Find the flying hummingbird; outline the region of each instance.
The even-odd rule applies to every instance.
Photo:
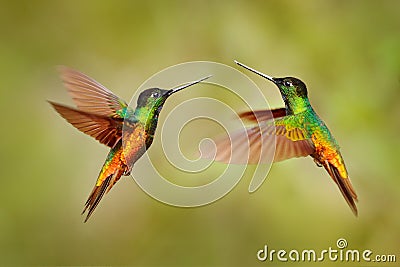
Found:
[[[338,187],[353,212],[357,217],[357,209],[356,205],[357,197],[349,178],[338,144],[325,124],[316,113],[309,102],[306,85],[301,80],[292,77],[276,78],[264,74],[235,60],[235,63],[263,77],[272,82],[278,87],[286,107],[269,110],[250,111],[239,114],[241,118],[258,124],[243,131],[233,132],[230,137],[225,137],[216,140],[216,149],[215,160],[227,163],[243,163],[256,164],[267,160],[267,155],[271,155],[275,147],[274,163],[288,158],[311,156],[319,167],[324,167]],[[249,154],[247,161],[243,157],[243,152],[247,150]],[[210,158],[211,152],[207,152],[204,156]]]
[[[85,222],[88,220],[105,193],[109,191],[122,175],[129,175],[134,164],[149,148],[153,141],[154,134],[157,126],[159,114],[166,100],[174,93],[205,80],[210,76],[186,84],[173,89],[167,90],[156,88],[145,89],[139,96],[135,110],[129,107],[127,103],[95,80],[75,70],[63,66],[60,70],[62,80],[77,107],[73,108],[49,101],[49,102],[61,116],[79,130],[93,137],[101,143],[107,145],[111,149],[101,170],[95,185],[86,202],[82,214],[88,211]]]

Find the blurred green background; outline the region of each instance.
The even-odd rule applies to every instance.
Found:
[[[0,103],[3,124],[1,132],[0,265],[118,265],[141,266],[246,266],[273,265],[279,262],[258,262],[255,253],[265,245],[272,249],[326,249],[330,246],[334,248],[338,238],[346,238],[351,249],[370,249],[376,254],[395,254],[400,262],[400,183],[398,170],[400,146],[398,135],[400,128],[400,31],[400,1],[34,1],[1,1],[0,6],[1,39],[0,44]],[[251,176],[246,175],[230,194],[213,204],[198,208],[176,208],[158,202],[147,195],[129,178],[123,179],[104,199],[89,222],[84,224],[80,212],[109,150],[70,126],[53,111],[45,100],[71,103],[53,67],[61,64],[75,68],[95,78],[127,101],[142,82],[155,73],[174,64],[196,60],[215,61],[233,66],[233,58],[275,76],[298,76],[307,83],[312,104],[331,129],[339,143],[354,185],[359,195],[359,217],[355,218],[325,171],[316,167],[310,158],[291,160],[275,164],[263,186],[253,194],[246,192]],[[274,108],[283,105],[277,89],[260,78],[249,75],[263,90]],[[370,263],[374,266],[395,266],[389,263]],[[336,266],[344,263],[325,262],[317,264]],[[151,149],[155,154],[160,148],[155,144]]]

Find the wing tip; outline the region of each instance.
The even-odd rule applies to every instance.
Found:
[[[257,122],[257,123],[274,119],[286,116],[286,109],[284,108],[275,108],[277,109],[273,109],[267,110],[269,109],[263,110],[252,110],[239,113],[238,112],[238,116],[243,120],[246,120],[252,122]]]
[[[80,72],[72,68],[65,65],[57,65],[55,68],[57,72],[58,72],[61,77],[65,75],[80,73]]]

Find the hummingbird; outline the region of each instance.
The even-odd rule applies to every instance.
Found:
[[[224,137],[216,140],[215,160],[226,163],[243,164],[243,153],[239,153],[234,157],[235,151],[243,151],[248,149],[249,153],[248,164],[257,164],[266,160],[264,148],[272,154],[275,147],[274,163],[291,158],[311,156],[318,167],[324,167],[339,189],[355,216],[358,212],[356,207],[357,195],[352,185],[338,144],[326,125],[315,112],[310,103],[306,85],[299,79],[292,77],[274,78],[245,65],[235,60],[236,64],[259,75],[272,82],[277,86],[281,94],[285,107],[268,110],[249,111],[238,114],[240,118],[258,124],[245,130],[232,133],[230,137]],[[206,152],[205,157],[210,159],[210,152]]]
[[[80,131],[91,136],[103,144],[111,148],[96,181],[95,185],[84,206],[83,215],[87,211],[85,222],[89,219],[105,193],[109,192],[122,175],[126,176],[130,175],[133,165],[151,146],[157,125],[160,112],[167,99],[173,94],[184,89],[207,79],[211,76],[200,79],[169,90],[154,88],[147,89],[140,93],[135,111],[127,103],[105,87],[90,77],[78,71],[65,67],[60,67],[60,75],[65,87],[78,108],[70,107],[50,101],[48,101],[62,117]]]

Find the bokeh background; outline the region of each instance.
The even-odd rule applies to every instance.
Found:
[[[400,182],[399,178],[400,82],[400,2],[394,1],[51,1],[0,1],[0,72],[0,105],[2,117],[0,136],[1,151],[0,228],[0,265],[118,265],[141,266],[251,266],[280,264],[276,261],[261,263],[256,260],[256,252],[266,244],[271,249],[326,249],[335,246],[337,238],[346,238],[351,249],[371,249],[376,254],[395,254],[400,262]],[[46,99],[72,103],[57,76],[54,66],[62,64],[81,70],[99,81],[123,98],[129,99],[142,82],[155,73],[174,64],[196,60],[215,61],[233,66],[234,58],[273,76],[298,76],[307,83],[312,104],[331,129],[340,144],[354,185],[359,195],[359,218],[354,217],[328,175],[308,158],[285,161],[274,165],[266,181],[260,189],[251,195],[247,190],[251,175],[246,175],[230,194],[213,204],[198,208],[177,208],[160,203],[147,195],[129,178],[122,179],[104,199],[89,222],[84,224],[80,212],[106,156],[108,149],[71,127],[50,108]],[[272,107],[282,106],[282,101],[275,87],[258,77],[252,76],[268,98]],[[346,263],[326,261],[317,265],[337,266]],[[192,97],[189,91],[174,101],[184,100]],[[374,266],[396,266],[389,263],[369,263]],[[153,155],[161,151],[157,144],[151,148]],[[175,176],[187,177],[183,173],[171,170]],[[193,132],[204,130],[194,124]]]

